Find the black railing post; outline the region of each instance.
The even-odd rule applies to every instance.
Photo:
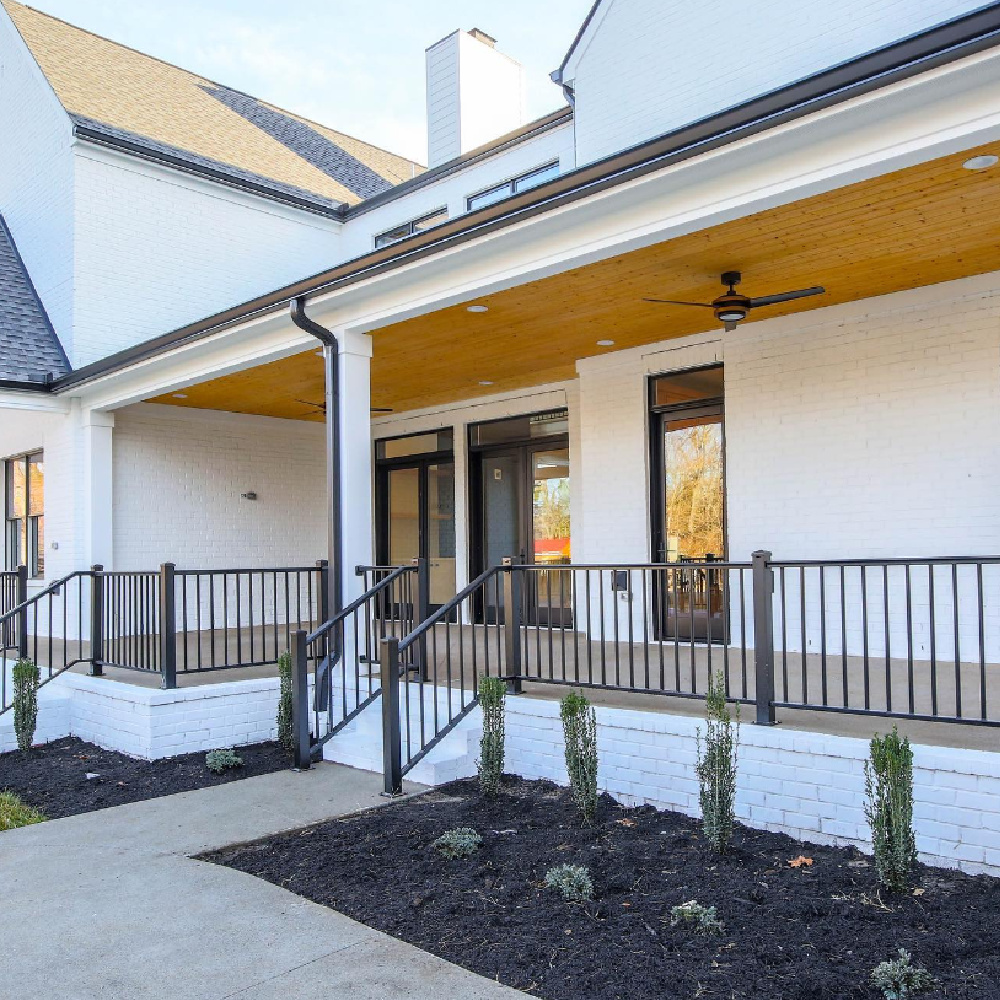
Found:
[[[505,675],[508,693],[519,695],[522,691],[521,631],[522,617],[521,579],[519,571],[514,568],[512,558],[504,558],[501,571],[503,575]]]
[[[176,639],[175,570],[174,563],[164,563],[160,565],[159,588],[159,630],[161,685],[164,689],[176,689],[176,672],[177,662]]]
[[[90,676],[103,676],[104,648],[104,588],[103,565],[95,564],[91,568],[90,621]]]
[[[399,678],[400,674],[399,641],[397,637],[389,636],[381,640],[380,657],[383,751],[384,795],[400,795],[402,791],[401,734],[399,714]]]
[[[327,559],[316,560],[319,576],[319,590],[318,625],[324,624],[332,617],[330,603],[329,572],[329,564]]]
[[[17,620],[17,639],[18,657],[24,659],[28,657],[29,646],[28,637],[28,609],[24,607]],[[26,565],[19,565],[17,569],[15,606],[23,605],[27,602],[28,596],[27,584],[28,580],[28,571]]]
[[[301,629],[295,631],[292,636],[292,697],[293,755],[295,768],[302,770],[307,769],[311,766],[311,750],[309,725],[308,672],[307,633]]]
[[[415,628],[429,617],[429,589],[430,585],[429,564],[428,560],[424,558],[418,558],[413,561],[416,568],[416,591],[414,601],[414,620],[411,627]],[[427,677],[426,646],[425,636],[421,634],[412,650],[414,667],[418,678],[422,681],[426,681]]]
[[[773,597],[774,575],[770,563],[771,551],[759,550],[752,553],[752,569],[756,721],[760,725],[774,725],[776,721],[774,703],[774,647],[773,624]]]

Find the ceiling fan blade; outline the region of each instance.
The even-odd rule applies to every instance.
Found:
[[[825,292],[824,286],[813,286],[809,288],[802,289],[771,295],[756,297],[750,299],[748,305],[752,308],[771,305],[800,298],[821,294]]]
[[[393,409],[388,407],[371,407],[369,412],[376,413],[389,413],[393,412]]]
[[[650,298],[644,298],[643,301],[661,304],[671,304],[687,306],[692,306],[710,308],[715,308],[711,303],[694,302],[675,300],[666,300]]]

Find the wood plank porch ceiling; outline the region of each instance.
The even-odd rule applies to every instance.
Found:
[[[575,377],[576,359],[714,329],[718,326],[709,311],[642,302],[643,296],[709,301],[720,292],[719,273],[730,268],[743,271],[743,292],[754,296],[822,283],[828,294],[762,310],[760,319],[818,308],[1000,269],[1000,167],[974,173],[961,166],[973,154],[1000,154],[999,142],[853,185],[471,301],[489,306],[487,313],[469,314],[464,303],[374,331],[372,406],[401,412]],[[154,402],[307,420],[323,420],[322,411],[309,403],[323,400],[323,363],[312,349],[300,355],[188,387],[185,399],[159,395]],[[612,349],[595,346],[603,338],[616,342]]]

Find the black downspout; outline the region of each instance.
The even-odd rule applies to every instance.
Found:
[[[341,483],[341,426],[339,406],[340,391],[339,374],[339,347],[336,335],[306,315],[306,298],[302,296],[291,300],[290,317],[296,326],[319,340],[323,346],[325,374],[325,392],[328,524],[328,560],[331,577],[331,607],[328,614],[332,617],[343,609],[342,488]],[[331,650],[331,663],[339,663],[342,653],[338,630],[334,630],[333,644]]]

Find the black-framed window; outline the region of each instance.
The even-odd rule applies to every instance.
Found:
[[[5,510],[5,565],[10,570],[26,564],[31,577],[40,579],[44,574],[44,454],[40,451],[6,460],[4,464]]]
[[[483,208],[509,197],[540,185],[559,176],[559,161],[555,160],[514,177],[469,196],[466,203],[467,210],[472,211]]]
[[[408,237],[425,231],[448,220],[448,213],[447,208],[440,208],[415,219],[411,220],[378,234],[374,238],[375,249],[383,248]]]

